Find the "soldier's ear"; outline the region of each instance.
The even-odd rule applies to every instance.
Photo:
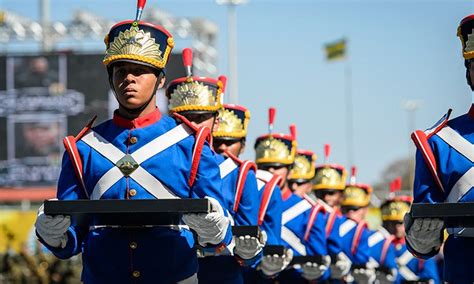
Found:
[[[466,70],[466,77],[467,83],[471,88],[472,91],[474,91],[474,87],[471,80],[470,72],[469,68],[467,69]]]
[[[158,88],[159,89],[163,88],[165,84],[166,80],[165,74],[164,72],[160,72],[157,76]]]
[[[471,64],[472,64],[470,60],[465,60],[466,73],[466,77],[467,83],[471,88],[472,91],[474,91],[474,87],[473,83],[471,79],[470,70]]]
[[[239,152],[239,154],[242,154],[245,150],[245,142],[241,142],[241,146]]]

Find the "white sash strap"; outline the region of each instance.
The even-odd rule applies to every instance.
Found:
[[[407,250],[397,259],[397,262],[399,267],[399,271],[400,275],[402,275],[405,280],[414,281],[419,279],[414,272],[410,270],[407,266],[408,263],[414,258],[412,254]]]
[[[460,177],[451,190],[446,200],[446,202],[457,202],[473,187],[474,183],[474,167],[468,170],[464,175]]]
[[[141,167],[138,167],[134,172],[130,174],[130,177],[134,179],[138,183],[146,190],[158,199],[174,199],[179,197],[175,195],[168,189],[157,179],[152,175]]]
[[[407,249],[398,259],[398,261],[397,261],[400,266],[406,266],[414,257]]]
[[[93,131],[88,132],[81,140],[87,144],[95,150],[114,164],[115,164],[125,155],[123,152],[108,141],[99,134]]]
[[[398,271],[403,278],[408,281],[414,281],[419,280],[419,277],[414,273],[407,267],[406,266],[402,266],[398,268]]]
[[[90,197],[91,200],[96,200],[100,199],[103,194],[109,189],[119,180],[123,177],[123,174],[118,167],[113,167],[101,177],[94,187],[93,191]]]
[[[264,187],[266,183],[259,179],[257,179],[257,183],[258,191],[262,190]]]
[[[318,198],[317,197],[316,202],[324,207],[325,211],[331,213],[333,210],[333,208],[327,204],[327,203],[322,200]]]
[[[221,179],[225,178],[228,174],[230,174],[233,170],[237,168],[237,165],[233,159],[229,158],[226,159],[226,160],[222,162],[219,166]]]
[[[189,136],[191,132],[188,127],[181,124],[169,131],[148,143],[130,155],[135,161],[139,164],[154,156]],[[157,198],[177,198],[173,193],[162,184],[159,180],[139,166],[130,176],[132,178],[151,194]],[[81,139],[92,148],[110,161],[115,164],[126,155],[126,154],[109,142],[104,138],[94,131],[91,131]],[[95,186],[90,199],[100,199],[102,195],[123,177],[123,173],[116,167],[113,167],[101,177]]]
[[[301,214],[302,213],[308,210],[312,207],[310,203],[306,200],[302,200],[282,213],[282,225],[283,225],[290,221]]]
[[[287,243],[296,251],[301,255],[304,256],[306,255],[306,248],[304,244],[302,244],[300,239],[290,230],[284,226],[282,226],[281,235],[281,239],[285,241]]]
[[[369,248],[373,247],[374,246],[380,242],[384,240],[384,236],[379,232],[377,232],[373,234],[368,238],[368,244]]]
[[[175,144],[178,143],[192,134],[192,130],[188,127],[183,124],[180,124],[167,132],[151,141],[136,151],[131,155],[135,160],[138,164],[140,164],[148,159],[165,150]]]
[[[474,145],[461,136],[461,135],[448,126],[446,126],[436,134],[449,145],[472,162],[474,162]]]
[[[261,170],[257,170],[256,175],[257,179],[259,179],[265,182],[269,182],[272,179],[273,175],[273,174],[267,171]]]
[[[356,223],[354,221],[350,220],[346,220],[345,222],[340,225],[339,230],[339,235],[340,237],[344,237],[348,232],[356,226]]]

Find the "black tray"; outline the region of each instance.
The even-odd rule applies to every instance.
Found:
[[[237,237],[249,235],[249,236],[259,238],[260,236],[260,228],[257,226],[232,226],[232,234]]]
[[[285,255],[287,249],[283,246],[279,245],[266,245],[263,249],[263,254],[264,256],[269,255],[271,256],[276,254],[277,255],[281,256]]]
[[[322,256],[320,255],[315,255],[313,256],[294,256],[290,264],[291,265],[303,265],[308,262],[322,264]]]
[[[419,204],[412,204],[411,209],[411,216],[414,218],[439,218],[444,219],[445,223],[447,227],[474,227],[474,202],[466,202],[464,203],[449,203],[427,204],[417,203]]]
[[[48,200],[44,202],[44,213],[47,215],[69,215],[73,225],[87,226],[94,225],[127,226],[162,225],[176,225],[180,223],[182,214],[187,213],[206,213],[210,212],[210,204],[208,199],[150,199],[148,200]]]

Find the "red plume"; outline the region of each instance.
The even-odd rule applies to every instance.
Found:
[[[144,9],[145,3],[146,5],[146,0],[138,0],[137,3],[137,9]]]
[[[290,132],[293,139],[294,140],[296,140],[297,136],[296,124],[295,126],[295,124],[291,124],[290,127]]]
[[[330,144],[325,144],[324,147],[325,162],[327,163],[328,162],[331,148]]]
[[[395,193],[396,191],[400,191],[401,189],[401,177],[397,177],[392,181],[390,183],[390,191],[391,193]]]
[[[223,75],[222,75],[218,77],[218,79],[222,84],[222,93],[225,93],[226,85],[227,81],[227,77]]]
[[[356,182],[356,174],[357,168],[354,166],[352,166],[351,169],[351,173],[350,182],[351,184],[355,184]]]
[[[275,119],[276,109],[274,107],[270,107],[269,110],[269,132],[271,133],[273,129],[274,119]]]
[[[138,0],[137,3],[137,8],[136,17],[135,21],[137,22],[141,19],[142,13],[146,3],[146,0]]]
[[[395,182],[395,187],[396,191],[400,191],[401,190],[402,182],[401,178],[400,176],[396,178],[394,182]]]
[[[185,67],[187,75],[187,77],[191,77],[192,76],[191,67],[192,69],[193,55],[192,49],[188,48],[184,48],[186,49],[183,49],[182,54],[183,64]]]

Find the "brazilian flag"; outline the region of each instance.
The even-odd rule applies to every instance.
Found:
[[[342,39],[325,45],[326,57],[328,61],[331,61],[340,59],[344,59],[346,54],[346,39]]]

